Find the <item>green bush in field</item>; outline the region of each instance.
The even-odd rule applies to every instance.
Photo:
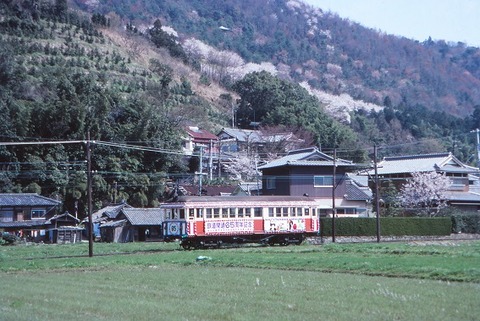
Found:
[[[449,235],[452,230],[452,220],[448,217],[425,218],[413,217],[402,218],[394,217],[384,217],[380,219],[380,225],[381,235],[385,236],[422,235]],[[372,236],[376,235],[376,218],[336,218],[335,223],[335,234],[341,236]],[[332,218],[321,218],[321,225],[323,237],[332,235]]]
[[[3,245],[12,245],[16,243],[18,239],[17,236],[16,236],[13,234],[3,232],[0,240],[0,244]]]
[[[480,215],[475,213],[458,213],[460,214],[455,214],[451,216],[452,224],[452,231],[455,233],[472,233],[476,234],[480,233]]]

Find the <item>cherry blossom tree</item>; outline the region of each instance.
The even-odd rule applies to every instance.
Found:
[[[252,181],[256,179],[261,175],[256,166],[256,157],[243,152],[238,154],[237,158],[231,158],[227,164],[224,164],[225,170],[227,172],[230,174],[230,179],[244,182],[248,181]]]
[[[433,172],[416,173],[412,173],[412,177],[407,182],[401,189],[400,198],[403,205],[410,208],[414,208],[419,210],[419,214],[427,216],[434,216],[438,214],[441,209],[447,206],[446,199],[446,192],[451,184],[450,179],[444,174]]]

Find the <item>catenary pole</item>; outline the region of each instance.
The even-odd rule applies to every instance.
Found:
[[[88,234],[89,242],[89,257],[93,257],[93,237],[94,231],[93,231],[92,208],[92,184],[91,155],[91,151],[90,132],[88,132],[87,135],[86,149],[87,167],[87,204],[89,232]]]
[[[335,226],[336,216],[335,194],[336,176],[336,148],[334,148],[333,161],[333,172],[332,201],[332,242],[335,243],[336,239],[336,230]]]
[[[377,147],[375,143],[374,148],[374,162],[375,182],[375,199],[376,219],[376,230],[377,242],[380,242],[380,237],[381,233],[380,228],[380,216],[379,195],[379,184],[377,164]]]

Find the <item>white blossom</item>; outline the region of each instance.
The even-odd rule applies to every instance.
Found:
[[[433,172],[413,172],[411,178],[407,180],[407,183],[401,188],[400,199],[404,206],[412,208],[423,209],[424,215],[435,216],[441,208],[447,206],[446,201],[446,192],[451,184],[450,179],[444,174]]]

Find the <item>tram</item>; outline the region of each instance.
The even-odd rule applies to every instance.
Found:
[[[259,243],[269,245],[278,245],[298,244],[302,243],[306,237],[318,235],[320,227],[319,220],[319,210],[314,199],[308,197],[286,196],[184,196],[179,198],[174,202],[164,203],[159,206],[164,210],[166,220],[161,224],[164,241],[180,240],[182,247],[186,249],[212,247],[219,247],[226,244]]]

